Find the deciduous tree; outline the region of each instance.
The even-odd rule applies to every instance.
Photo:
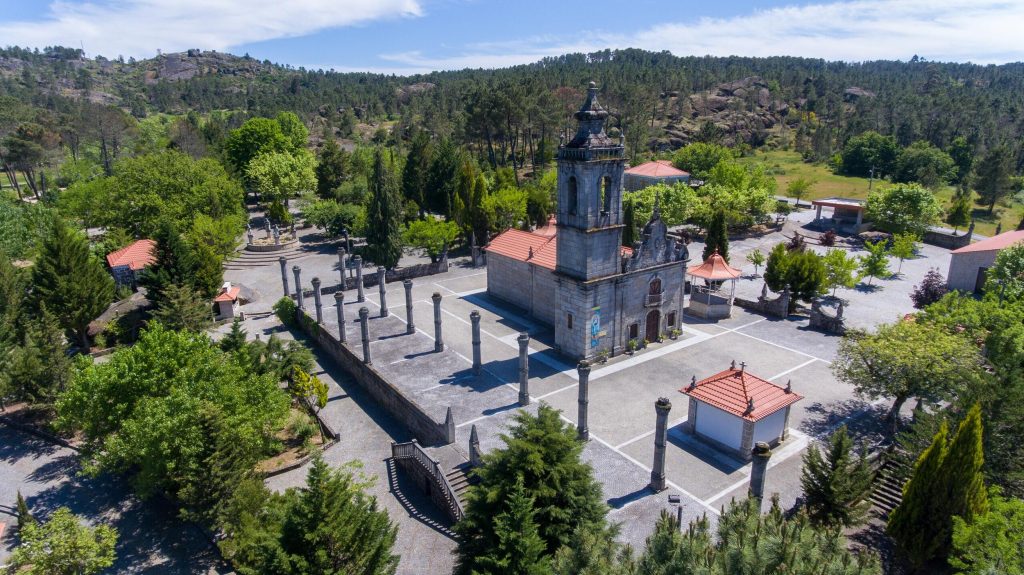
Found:
[[[874,278],[887,276],[891,273],[888,267],[888,260],[889,254],[884,239],[873,243],[867,240],[864,245],[868,253],[858,257],[861,275],[861,277],[869,277],[868,285],[871,285]]]
[[[101,524],[95,527],[88,527],[81,524],[81,520],[66,507],[59,507],[45,523],[29,523],[19,530],[20,543],[11,556],[10,563],[13,572],[29,575],[91,575],[112,566],[116,558],[115,547],[118,537],[117,531],[113,527]]]
[[[858,267],[858,263],[856,259],[847,255],[846,251],[839,249],[830,249],[822,259],[826,275],[825,287],[833,290],[832,296],[835,297],[837,291],[840,287],[848,289],[854,287],[858,279],[856,274]]]
[[[923,309],[932,304],[940,300],[949,291],[947,287],[945,278],[941,274],[937,268],[931,268],[926,274],[921,283],[915,286],[911,296],[915,309]]]
[[[897,184],[879,189],[869,193],[865,207],[865,216],[879,229],[893,233],[911,233],[921,238],[930,225],[938,221],[942,213],[941,206],[933,193],[920,185],[913,184]]]

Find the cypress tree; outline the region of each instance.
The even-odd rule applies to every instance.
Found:
[[[719,210],[713,215],[708,227],[707,231],[702,259],[706,261],[716,249],[720,256],[728,262],[728,241],[725,214],[723,210]]]
[[[947,483],[947,502],[944,507],[946,520],[943,522],[945,542],[951,545],[952,527],[952,516],[960,516],[966,523],[971,523],[975,517],[988,512],[988,499],[982,470],[984,465],[983,444],[983,435],[980,405],[976,403],[968,412],[966,417],[960,424],[955,435],[951,440],[940,474]],[[949,549],[948,545],[942,549]]]
[[[413,202],[417,205],[421,217],[425,214],[428,208],[427,201],[427,183],[431,162],[431,153],[429,135],[424,131],[418,130],[413,137],[411,145],[402,173],[402,194],[405,199]]]
[[[32,294],[37,307],[44,307],[55,316],[62,327],[73,335],[83,349],[89,349],[88,324],[101,314],[114,299],[114,282],[100,261],[91,254],[87,240],[83,235],[73,232],[61,219],[55,219],[48,235],[44,241],[32,275]]]
[[[809,516],[815,523],[850,527],[863,523],[871,504],[869,499],[873,478],[873,474],[863,451],[858,457],[853,454],[853,443],[844,424],[829,438],[824,457],[815,445],[811,445],[803,459],[804,464],[801,480]]]
[[[545,554],[545,543],[540,537],[535,519],[534,502],[526,493],[522,478],[520,476],[508,495],[506,510],[494,517],[494,528],[498,543],[485,554],[477,559],[477,566],[474,570],[474,575],[542,575],[551,573],[549,562]]]
[[[336,191],[345,179],[349,164],[348,153],[343,150],[329,133],[325,133],[324,143],[319,152],[318,162],[315,171],[317,183],[317,196],[326,199],[334,198]]]
[[[20,490],[17,490],[16,509],[17,526],[19,530],[30,524],[35,524],[37,521],[31,513],[24,498],[20,492]]]
[[[241,321],[236,318],[232,323],[230,332],[224,338],[220,340],[219,345],[222,351],[229,353],[241,352],[245,349],[247,342],[247,331],[241,327]]]
[[[153,313],[153,317],[164,324],[167,328],[176,331],[192,331],[197,332],[206,328],[212,321],[211,307],[208,301],[199,293],[187,285],[180,285],[172,284],[165,287],[156,309]]]
[[[624,228],[622,238],[622,245],[628,247],[632,248],[636,240],[635,206],[632,198],[625,198],[623,204],[623,218]]]
[[[943,536],[942,517],[950,518],[944,509],[946,500],[947,484],[941,473],[947,451],[948,425],[944,420],[929,446],[916,461],[911,479],[904,485],[902,502],[890,514],[886,529],[906,558],[916,567],[920,568],[939,553],[947,542]]]
[[[198,264],[192,249],[184,240],[172,221],[165,219],[160,222],[154,235],[155,246],[152,254],[155,260],[142,273],[140,284],[147,289],[147,299],[159,305],[165,296],[165,290],[172,285],[192,285]]]
[[[395,177],[385,162],[382,151],[378,149],[375,154],[373,169],[369,181],[371,197],[367,215],[367,228],[366,239],[372,260],[382,267],[395,268],[402,254],[401,225],[403,211]]]

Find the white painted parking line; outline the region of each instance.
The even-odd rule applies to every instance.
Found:
[[[655,430],[651,428],[651,430],[628,440],[616,446],[616,449],[620,449],[635,442],[650,436],[654,434]],[[672,429],[674,427],[686,422],[688,418],[684,417],[672,422],[668,422],[668,429]]]
[[[769,378],[768,377],[768,381],[772,381],[802,368],[810,364],[820,360],[816,358],[813,358],[792,368],[788,369]]]

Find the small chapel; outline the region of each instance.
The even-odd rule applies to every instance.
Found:
[[[510,229],[491,240],[487,247],[487,294],[524,309],[531,317],[554,328],[556,350],[575,360],[619,353],[659,339],[681,325],[688,249],[683,241],[670,237],[656,202],[653,212],[634,246],[622,246],[623,221],[623,176],[626,164],[623,138],[608,137],[604,127],[609,114],[598,102],[598,87],[591,81],[585,102],[575,116],[579,128],[571,141],[560,143],[557,155],[557,211],[550,225],[532,232]]]

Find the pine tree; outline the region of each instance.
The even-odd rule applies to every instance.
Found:
[[[441,140],[433,156],[428,175],[425,193],[425,201],[430,211],[444,216],[450,219],[453,215],[455,191],[455,184],[462,161],[461,152],[451,139],[447,138]]]
[[[140,284],[147,289],[147,298],[158,305],[165,297],[164,291],[171,285],[183,286],[193,284],[195,272],[198,264],[192,249],[182,237],[173,223],[168,218],[160,222],[154,237],[155,244],[153,251],[154,260],[142,273]]]
[[[971,217],[971,201],[969,193],[965,190],[957,193],[953,200],[953,204],[946,218],[946,223],[954,227],[954,234],[958,228],[969,224]]]
[[[473,574],[484,575],[543,575],[552,573],[548,560],[545,555],[546,545],[539,535],[535,519],[534,500],[527,495],[521,476],[510,491],[506,500],[506,509],[494,518],[494,529],[498,544],[476,559],[477,564]]]
[[[702,255],[702,260],[706,261],[716,250],[721,257],[728,262],[728,242],[726,221],[724,211],[720,210],[713,215],[708,227],[705,242],[705,246]]]
[[[30,511],[26,501],[18,489],[16,496],[16,510],[17,526],[19,530],[30,524],[35,524],[37,521]]]
[[[939,554],[947,540],[943,537],[942,518],[950,516],[944,511],[947,484],[941,474],[943,461],[946,457],[948,438],[948,425],[943,421],[931,444],[921,455],[915,464],[913,473],[909,481],[904,485],[902,501],[890,514],[886,528],[887,532],[896,542],[899,549],[914,566],[920,567]]]
[[[1000,145],[990,149],[976,166],[976,173],[974,185],[982,201],[989,206],[989,215],[993,212],[995,204],[1008,195],[1011,190],[1011,178],[1013,171],[1013,156],[1011,150],[1006,145]]]
[[[500,542],[492,519],[504,511],[504,502],[521,476],[528,497],[534,499],[535,518],[548,555],[571,542],[577,530],[602,530],[607,510],[590,466],[581,460],[583,445],[578,439],[574,428],[560,419],[558,410],[542,404],[535,416],[523,411],[516,415],[515,424],[502,438],[506,445],[485,455],[483,465],[475,471],[480,481],[468,492],[464,519],[454,527],[460,536],[457,552],[456,575],[467,575],[477,568],[476,559],[497,548]]]
[[[873,474],[863,451],[858,457],[853,454],[853,441],[847,433],[847,428],[843,424],[829,439],[824,458],[816,445],[811,445],[804,456],[801,480],[809,516],[815,523],[850,527],[862,524],[871,505],[869,498],[873,479]]]
[[[421,217],[425,214],[428,208],[427,201],[427,184],[431,162],[431,152],[429,136],[424,130],[418,130],[412,138],[411,146],[402,172],[402,194],[405,199],[413,202],[417,205]]]
[[[236,353],[244,350],[247,343],[247,332],[241,325],[241,321],[237,318],[233,320],[230,331],[224,338],[220,340],[219,345],[222,351],[229,353]]]
[[[82,349],[89,349],[88,325],[106,309],[114,298],[114,282],[102,264],[91,253],[86,238],[67,227],[62,220],[56,219],[43,243],[40,255],[34,267],[32,278],[32,296],[37,308],[43,306],[56,317],[61,326],[75,337]]]
[[[367,213],[367,228],[366,239],[372,260],[382,267],[393,268],[397,265],[402,253],[401,233],[402,205],[394,175],[386,164],[382,151],[378,149],[375,155],[373,169],[369,181],[371,197]]]
[[[318,155],[318,161],[315,171],[317,183],[317,196],[326,199],[334,198],[337,190],[344,181],[347,175],[349,160],[348,153],[340,147],[331,135],[327,133]]]
[[[172,284],[164,287],[162,296],[153,315],[154,319],[163,323],[165,327],[175,331],[188,331],[199,332],[206,328],[212,321],[211,305],[202,295],[187,285],[180,285]]]
[[[378,509],[376,499],[363,493],[364,485],[356,482],[351,474],[341,470],[332,470],[318,454],[308,470],[306,487],[289,492],[289,510],[281,531],[281,547],[289,554],[294,573],[317,573],[332,574],[359,573],[369,575],[382,575],[394,573],[398,563],[398,556],[392,553],[398,530],[384,511]]]

